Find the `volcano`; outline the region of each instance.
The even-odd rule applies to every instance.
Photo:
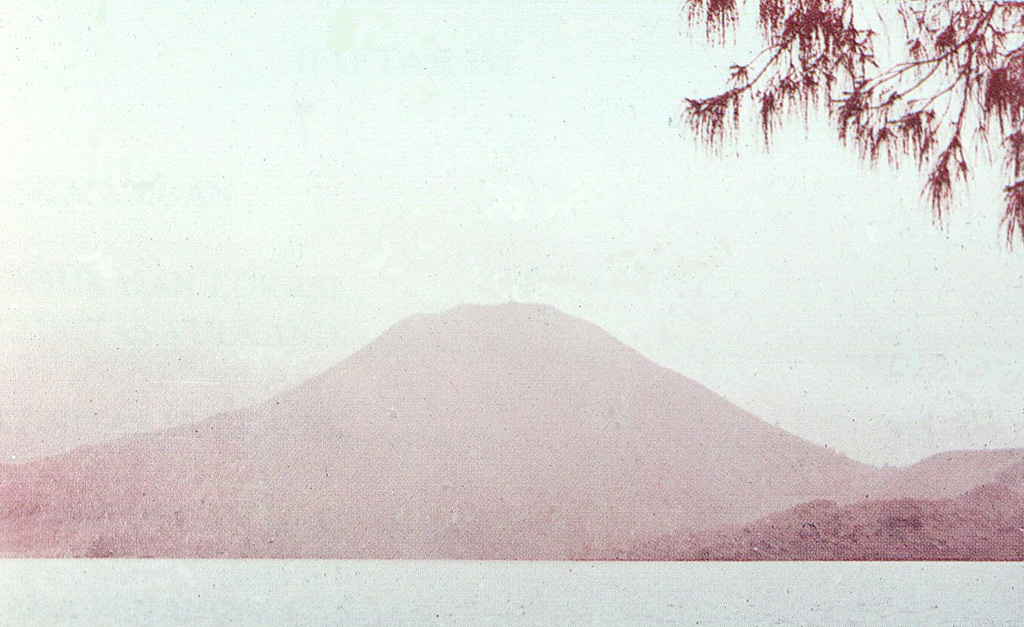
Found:
[[[928,498],[953,498],[1021,459],[1020,453],[978,462],[935,463],[923,472],[884,470],[862,464],[769,425],[688,378],[655,364],[596,326],[543,305],[461,306],[443,313],[409,317],[335,367],[256,406],[162,432],[134,436],[19,465],[0,466],[0,554],[11,556],[62,556],[529,559],[620,559],[648,540],[744,524],[805,503],[825,500],[846,506],[926,490]],[[964,476],[964,463],[982,469]]]

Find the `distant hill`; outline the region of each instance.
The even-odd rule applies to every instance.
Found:
[[[738,528],[701,533],[682,533],[641,544],[631,557],[638,559],[667,560],[1024,560],[1024,463],[999,472],[994,482],[975,487],[960,496],[943,499],[884,499],[843,506],[828,500],[806,503]]]
[[[825,499],[841,503],[862,503],[900,491],[924,490],[950,497],[987,481],[1012,461],[965,461],[976,473],[936,471],[911,480],[902,471],[877,469],[848,459],[763,422],[691,380],[655,364],[595,326],[545,305],[465,306],[405,320],[338,365],[299,386],[246,411],[212,417],[200,423],[87,448],[17,466],[0,466],[0,554],[29,556],[280,557],[560,559],[615,559],[629,556],[636,546],[680,534],[737,526],[803,503]]]

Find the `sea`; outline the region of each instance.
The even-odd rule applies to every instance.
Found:
[[[979,626],[1024,624],[1024,563],[704,563],[211,560],[0,560],[0,625],[8,626],[289,626],[433,626],[437,625],[552,626],[686,625],[691,626],[794,625],[849,626]]]

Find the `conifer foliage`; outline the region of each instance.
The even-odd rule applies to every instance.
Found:
[[[775,0],[741,0],[684,0],[681,11],[691,27],[702,29],[711,43],[723,45],[745,16],[755,17],[763,46],[750,60],[732,66],[724,91],[704,98],[685,98],[681,119],[700,141],[717,150],[726,135],[741,125],[741,111],[749,110],[758,121],[766,145],[787,116],[806,116],[813,108],[824,107],[842,141],[871,163],[883,159],[895,166],[912,162],[923,174],[923,193],[940,225],[951,208],[955,192],[967,183],[976,158],[1002,159],[1006,171],[1005,212],[1002,220],[1007,246],[1024,242],[1024,1],[947,0]]]

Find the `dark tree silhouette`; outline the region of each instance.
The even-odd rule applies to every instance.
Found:
[[[711,43],[722,45],[748,12],[757,23],[764,47],[750,61],[732,66],[725,91],[708,97],[685,99],[681,118],[702,142],[717,150],[726,134],[740,126],[742,109],[750,108],[759,121],[765,144],[787,115],[805,116],[817,106],[826,109],[841,139],[871,163],[884,158],[895,166],[909,160],[924,174],[923,194],[932,208],[935,221],[940,225],[954,200],[954,189],[966,184],[971,167],[967,156],[989,158],[1001,151],[1006,170],[1004,230],[1008,247],[1018,239],[1024,244],[1024,1],[962,0],[892,0],[872,3],[861,0],[760,0],[756,10],[744,0],[683,0],[682,12],[691,25],[703,29]],[[884,40],[887,59],[875,51]],[[878,6],[890,11],[887,17],[878,12]]]

